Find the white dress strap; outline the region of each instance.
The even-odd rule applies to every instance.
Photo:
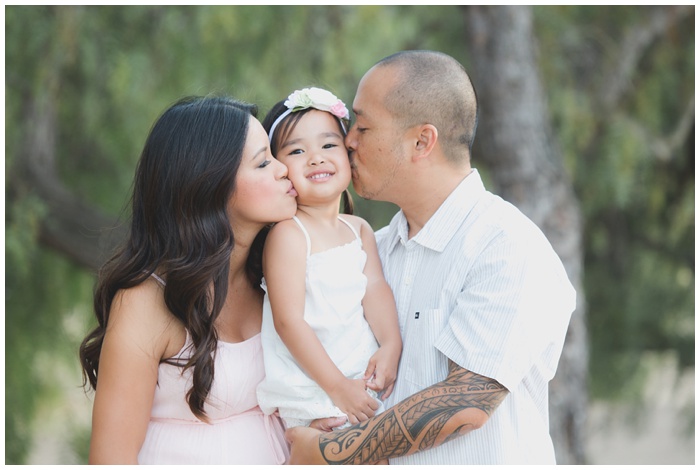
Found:
[[[362,240],[361,239],[358,233],[351,223],[339,216],[338,219],[346,224],[350,229],[358,240]]]
[[[307,259],[310,255],[311,251],[311,244],[310,237],[307,231],[297,216],[293,216],[293,220],[296,222],[303,232],[306,239],[307,247]]]

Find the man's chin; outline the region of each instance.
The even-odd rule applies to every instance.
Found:
[[[376,200],[374,196],[377,196],[367,191],[365,186],[361,183],[361,179],[356,169],[354,167],[351,172],[352,174],[352,180],[353,188],[356,194],[360,197],[367,200]]]

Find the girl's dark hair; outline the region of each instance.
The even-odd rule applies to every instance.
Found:
[[[279,147],[289,136],[304,115],[315,108],[307,108],[302,110],[293,112],[284,118],[280,122],[277,126],[271,140],[270,146],[273,156],[276,156]],[[266,115],[262,123],[264,129],[269,134],[270,130],[276,119],[289,109],[284,105],[285,99],[275,104]],[[354,205],[350,191],[346,188],[343,193],[343,212],[347,214],[353,214],[354,210]],[[338,126],[342,136],[346,136],[346,132],[338,120]],[[346,121],[344,126],[348,127],[348,122]]]
[[[100,270],[94,296],[94,309],[99,325],[85,337],[80,347],[80,357],[85,385],[97,389],[99,359],[112,303],[117,292],[140,284],[156,270],[165,277],[164,299],[169,311],[183,323],[193,341],[191,356],[186,360],[167,359],[163,362],[192,369],[193,384],[186,397],[190,409],[200,419],[207,421],[204,404],[211,388],[214,375],[214,359],[218,338],[214,325],[227,296],[229,265],[234,245],[234,238],[227,212],[227,204],[233,192],[251,117],[257,114],[256,106],[224,97],[186,97],[168,108],[155,123],[147,139],[137,166],[133,187],[130,229],[124,242]]]

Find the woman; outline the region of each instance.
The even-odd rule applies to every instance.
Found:
[[[152,128],[138,163],[133,190],[131,227],[126,241],[101,270],[95,294],[95,311],[99,325],[84,340],[79,350],[85,379],[95,390],[89,463],[284,464],[288,456],[283,427],[275,416],[264,416],[257,405],[255,389],[264,376],[260,338],[263,294],[259,286],[261,277],[258,233],[269,224],[294,216],[296,190],[287,178],[287,168],[272,157],[266,133],[255,117],[255,107],[224,97],[185,98],[166,110]]]

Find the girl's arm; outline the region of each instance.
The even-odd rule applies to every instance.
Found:
[[[171,340],[175,325],[179,326],[181,339],[184,345],[185,332],[170,314],[164,304],[161,291],[155,281],[146,281],[140,285],[120,292],[114,298],[100,357],[98,378],[93,407],[89,464],[135,464],[145,437],[155,391],[159,361],[170,350],[175,349],[174,355],[180,348]]]
[[[393,293],[384,276],[377,248],[376,240],[371,226],[365,220],[355,217],[360,223],[363,248],[367,255],[367,261],[364,272],[368,281],[366,293],[363,302],[364,314],[380,346],[379,350],[370,359],[365,375],[366,380],[374,375],[373,383],[367,385],[377,391],[386,390],[381,398],[386,399],[393,390],[402,348],[396,305]]]
[[[281,339],[300,366],[330,397],[336,406],[346,413],[352,424],[364,421],[373,416],[378,406],[376,402],[365,390],[365,383],[362,379],[354,380],[346,378],[333,362],[313,330],[304,319],[305,298],[306,252],[306,241],[302,233],[293,220],[287,220],[276,224],[270,231],[266,240],[263,255],[263,268],[272,310],[275,328]]]

